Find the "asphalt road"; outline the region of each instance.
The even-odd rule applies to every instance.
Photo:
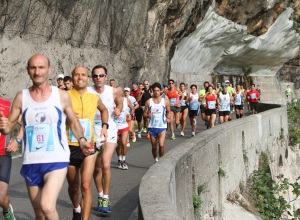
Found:
[[[142,133],[142,139],[137,139],[136,143],[131,143],[131,145],[128,149],[126,160],[130,169],[126,170],[121,170],[116,168],[117,164],[117,155],[114,153],[111,166],[112,174],[112,181],[110,195],[111,207],[112,211],[109,215],[104,215],[95,211],[97,204],[97,192],[93,183],[93,208],[90,219],[106,219],[121,220],[136,219],[136,210],[138,203],[138,192],[141,179],[150,167],[155,163],[151,153],[151,146],[149,140]],[[16,220],[30,220],[34,219],[34,213],[30,202],[24,180],[19,173],[22,162],[22,158],[14,158],[13,161],[11,179],[8,193],[15,212]],[[62,219],[68,220],[72,219],[72,206],[67,191],[67,181],[65,180],[64,184],[59,196],[57,203],[57,209],[61,220]],[[180,136],[180,131],[175,129],[176,140],[171,140],[171,135],[168,133],[165,144],[165,153],[167,152],[185,140],[191,137],[191,131],[188,119],[184,138]],[[198,119],[196,134],[206,129],[203,122]]]

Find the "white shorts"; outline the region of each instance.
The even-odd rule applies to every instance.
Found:
[[[115,128],[109,128],[107,131],[107,139],[105,143],[112,143],[116,144],[117,142],[118,133],[118,129],[117,128],[113,129]],[[102,127],[95,126],[95,132],[97,140],[96,142],[96,146],[99,150],[100,149],[103,143],[101,142],[100,135],[102,128]]]

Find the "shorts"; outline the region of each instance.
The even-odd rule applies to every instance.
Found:
[[[9,184],[10,177],[11,173],[11,166],[12,160],[10,156],[4,155],[5,156],[0,156],[0,181]]]
[[[117,137],[118,129],[116,128],[109,128],[107,131],[107,139],[105,143],[112,143],[116,144],[117,142]],[[101,140],[99,136],[101,132],[101,128],[100,130],[96,129],[95,130],[95,131],[97,135],[96,146],[97,149],[101,149],[99,148],[101,147],[103,143],[101,143]],[[97,134],[98,133],[99,131],[99,134]]]
[[[242,104],[240,105],[235,105],[235,109],[242,110],[244,109],[244,105]]]
[[[201,113],[206,113],[206,109],[204,105],[201,104],[200,107]]]
[[[129,127],[125,127],[127,128],[119,129],[117,134],[119,137],[122,133],[127,132],[129,131]]]
[[[35,186],[42,187],[44,184],[44,175],[52,171],[62,169],[69,166],[69,162],[55,162],[53,163],[48,163],[28,164],[23,164],[23,165],[20,172],[21,176],[23,176],[27,184],[31,186]]]
[[[223,116],[227,116],[228,115],[229,116],[230,115],[230,111],[219,111],[219,117]]]
[[[190,110],[189,108],[189,117],[192,117],[200,115],[199,114],[199,110]]]
[[[253,110],[258,111],[258,102],[250,102],[250,109]]]
[[[166,131],[167,128],[148,128],[148,131],[151,136],[157,138],[159,134],[165,131]]]
[[[135,112],[135,117],[137,122],[142,122],[143,114],[143,112],[142,107],[141,109],[140,107],[136,109]]]
[[[181,111],[181,107],[171,106],[170,108],[172,112],[177,113]]]
[[[186,109],[188,109],[188,106],[181,106],[181,108],[180,112],[182,112]]]
[[[205,111],[206,115],[212,116],[210,115],[215,114],[216,114],[216,109],[206,109],[206,113]]]
[[[85,158],[86,157],[82,151],[82,150],[79,146],[75,146],[69,145],[70,153],[70,164],[68,165],[73,166],[77,167],[75,168],[80,168],[82,163]]]

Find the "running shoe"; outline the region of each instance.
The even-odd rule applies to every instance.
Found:
[[[175,138],[175,134],[173,132],[171,138],[173,141]]]
[[[105,213],[110,213],[111,212],[110,203],[109,199],[105,198],[103,198],[102,202],[103,200],[102,212]]]
[[[141,134],[142,133],[138,132],[137,136],[140,140],[141,138]]]
[[[142,127],[142,132],[145,133],[147,133],[147,129],[144,127],[143,129]]]
[[[73,210],[73,216],[72,220],[81,220],[82,216],[81,213],[82,212],[78,213]]]
[[[124,170],[128,170],[128,166],[126,162],[124,160],[122,163],[122,169]]]
[[[149,140],[150,138],[150,134],[148,132],[146,136]]]
[[[123,165],[122,167],[122,161],[120,160],[118,160],[118,163],[117,168],[122,169]]]
[[[196,127],[197,121],[194,117],[193,121],[193,125],[195,125]]]
[[[136,142],[136,137],[135,133],[131,136],[132,142]]]
[[[184,136],[184,132],[182,130],[181,134],[182,138]]]
[[[97,211],[99,212],[103,212],[103,198],[102,197],[98,197],[98,202]]]
[[[126,145],[128,147],[130,147],[130,142],[127,142]]]
[[[4,219],[5,220],[16,220],[14,214],[13,208],[11,204],[9,204],[9,207],[7,212],[3,213]]]
[[[191,138],[192,137],[196,136],[195,135],[195,132],[192,132]]]

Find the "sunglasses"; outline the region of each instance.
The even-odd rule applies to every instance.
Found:
[[[93,73],[92,78],[98,78],[98,77],[102,78],[106,76],[106,74],[94,74]]]

